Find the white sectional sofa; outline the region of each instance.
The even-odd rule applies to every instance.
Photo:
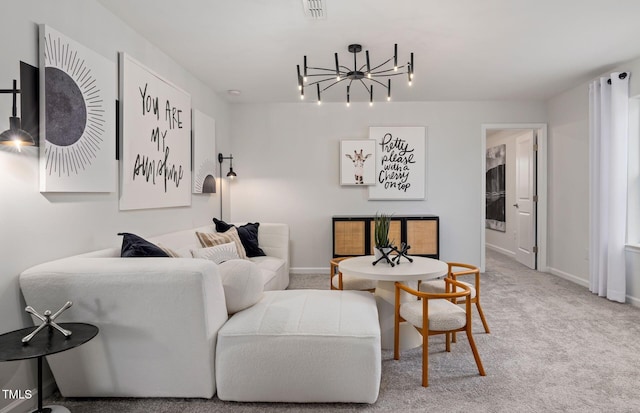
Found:
[[[280,291],[289,285],[289,230],[287,225],[266,223],[259,226],[258,239],[260,248],[268,255],[247,260],[229,260],[218,265],[205,259],[183,258],[120,258],[120,248],[112,248],[53,261],[30,268],[20,275],[20,285],[27,304],[41,311],[59,309],[67,300],[74,303],[56,322],[87,322],[99,326],[99,334],[89,342],[72,350],[46,357],[61,393],[64,397],[188,397],[211,398],[217,392],[221,400],[288,402],[342,402],[373,403],[377,400],[381,377],[380,331],[375,300],[371,294],[355,291],[305,290]],[[213,225],[147,239],[181,254],[200,246],[195,232],[215,232]]]
[[[120,258],[120,246],[43,263],[24,271],[20,276],[20,286],[27,304],[42,312],[47,309],[54,311],[70,300],[74,305],[58,318],[56,322],[88,322],[99,326],[100,332],[96,338],[72,351],[54,355],[47,358],[62,395],[69,397],[212,397],[216,390],[214,366],[217,331],[229,319],[218,265],[210,261],[190,258]],[[259,227],[259,245],[268,256],[251,258],[260,269],[265,291],[285,289],[289,283],[289,227],[285,224],[261,223]],[[181,252],[201,247],[194,232],[216,232],[213,225],[157,236],[147,240]]]

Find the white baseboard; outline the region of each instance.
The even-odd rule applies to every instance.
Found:
[[[626,298],[627,302],[632,305],[636,307],[640,307],[640,299],[632,296],[627,295]]]
[[[485,247],[492,250],[514,258],[516,256],[515,252],[510,251],[501,247],[492,244],[486,243],[485,242]]]
[[[16,400],[0,410],[0,413],[21,413],[32,410],[37,408],[38,393],[37,388],[31,390],[32,397],[29,399],[20,400]],[[56,384],[53,378],[52,378],[43,383],[43,399],[44,399],[54,393],[57,388]]]
[[[588,289],[589,285],[588,280],[585,280],[577,276],[557,269],[550,267],[548,267],[548,272],[559,277],[575,283],[584,287]]]
[[[574,275],[567,273],[566,272],[549,267],[548,272],[559,277],[575,283],[588,289],[589,289],[589,282]],[[640,307],[640,298],[634,297],[635,296],[626,295],[626,303],[630,304],[636,307]]]
[[[330,270],[328,267],[294,267],[290,268],[290,274],[329,274]]]

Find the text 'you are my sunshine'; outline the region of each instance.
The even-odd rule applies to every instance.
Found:
[[[159,154],[157,158],[151,155],[145,154],[137,154],[133,170],[133,181],[137,176],[142,175],[146,181],[156,186],[156,177],[162,177],[164,182],[164,191],[167,192],[167,187],[168,183],[173,183],[177,189],[183,179],[184,169],[183,165],[175,164],[169,159],[170,155],[170,148],[167,142],[167,135],[170,131],[183,128],[181,117],[183,111],[172,105],[169,99],[166,99],[164,107],[164,115],[162,121],[158,97],[152,97],[147,93],[148,83],[146,83],[143,88],[139,87],[142,105],[142,116],[146,117],[147,115],[154,116],[158,126],[151,127],[150,136],[150,142]]]

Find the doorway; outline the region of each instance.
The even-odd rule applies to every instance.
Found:
[[[547,201],[546,168],[547,124],[488,124],[482,126],[482,154],[481,193],[482,197],[481,220],[481,267],[484,272],[486,257],[485,247],[513,257],[513,258],[530,268],[546,272],[546,241]],[[491,154],[499,154],[504,158],[495,162]],[[502,184],[492,181],[502,173]],[[491,203],[487,217],[487,202]],[[487,165],[492,171],[487,176]],[[499,169],[493,167],[502,163]],[[491,153],[488,160],[488,147]]]

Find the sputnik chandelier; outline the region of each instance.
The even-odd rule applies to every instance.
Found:
[[[406,74],[409,86],[413,82],[414,64],[413,52],[411,53],[409,62],[405,65],[398,65],[398,44],[394,45],[394,55],[378,65],[372,66],[370,62],[369,51],[365,50],[365,61],[358,66],[357,54],[362,51],[362,46],[358,44],[352,44],[348,46],[348,52],[353,54],[353,69],[339,64],[338,53],[335,53],[335,68],[310,67],[307,63],[307,56],[305,55],[302,69],[297,64],[298,87],[301,99],[305,99],[305,89],[316,87],[317,103],[321,105],[323,92],[339,83],[346,82],[346,102],[349,107],[353,89],[362,86],[366,91],[369,98],[369,104],[373,105],[374,93],[374,85],[378,84],[386,91],[387,101],[391,100],[391,77]]]

